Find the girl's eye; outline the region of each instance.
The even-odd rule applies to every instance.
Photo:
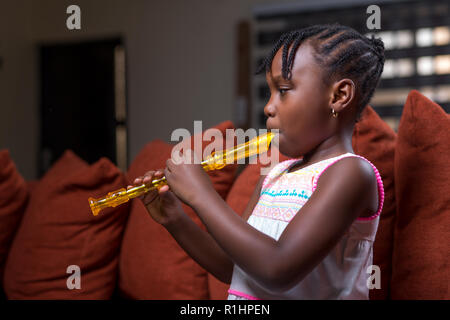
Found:
[[[280,95],[284,95],[288,90],[288,89],[279,88],[278,90],[280,94]]]

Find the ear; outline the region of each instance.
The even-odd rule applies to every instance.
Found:
[[[354,98],[356,88],[354,82],[350,79],[346,78],[338,81],[333,84],[332,89],[332,94],[330,107],[336,111],[336,112],[340,112],[350,105]]]

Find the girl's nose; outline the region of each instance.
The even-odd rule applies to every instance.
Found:
[[[269,101],[264,108],[264,112],[265,116],[269,118],[270,117],[274,117],[275,115],[275,109],[276,109],[271,101],[269,99]]]

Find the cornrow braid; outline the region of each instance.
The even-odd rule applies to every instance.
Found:
[[[281,47],[284,43],[286,39],[289,34],[287,33],[286,33],[281,35],[279,39],[273,47],[270,53],[269,54],[258,67],[255,73],[258,74],[264,71],[265,69],[267,72],[267,65],[271,65],[272,60],[276,53]]]
[[[358,97],[359,94],[357,121],[358,121],[363,110],[370,100],[379,82],[380,77],[384,67],[385,56],[384,55],[384,44],[382,40],[374,37],[369,38],[363,35],[351,28],[337,24],[330,25],[316,25],[282,34],[270,53],[263,61],[257,70],[257,74],[263,71],[269,72],[272,64],[273,58],[280,48],[282,48],[282,77],[290,80],[296,52],[299,46],[306,41],[311,44],[314,50],[316,60],[325,70],[325,81],[335,80],[337,78],[351,78],[355,83]]]

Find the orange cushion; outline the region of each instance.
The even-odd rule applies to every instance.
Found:
[[[91,196],[98,197],[126,185],[125,176],[105,157],[90,166],[70,151],[66,151],[38,183],[35,188],[10,251],[5,270],[5,291],[8,298],[13,299],[107,299],[112,296],[116,283],[118,264],[118,254],[124,226],[129,209],[127,204],[114,208],[108,208],[95,217],[91,213],[87,199]],[[68,290],[67,281],[72,274],[67,272],[67,268],[72,265],[79,266],[81,273],[81,289]]]
[[[355,126],[352,139],[353,148],[355,153],[364,157],[373,163],[379,171],[384,185],[385,197],[373,250],[373,264],[380,267],[381,277],[381,289],[374,289],[370,290],[369,295],[370,299],[386,299],[389,297],[393,244],[393,238],[396,209],[395,196],[394,171],[394,157],[397,135],[394,130],[382,120],[369,105],[363,112],[361,119]]]
[[[450,212],[450,168],[449,164],[450,148],[450,116],[439,106],[414,90],[409,93],[399,125],[397,146],[395,156],[395,173],[398,214],[395,229],[391,299],[449,299],[448,281],[450,244],[449,240]]]
[[[392,248],[393,223],[395,214],[394,179],[394,154],[396,139],[396,134],[376,113],[369,105],[363,113],[360,121],[355,126],[352,142],[355,153],[363,156],[373,163],[380,172],[385,188],[385,198],[384,207],[380,217],[380,222],[376,240],[374,244],[374,264],[379,265],[382,271],[382,281],[381,290],[371,290],[370,295],[371,299],[384,299],[387,297],[389,285]],[[260,167],[256,165],[249,165],[236,180],[227,198],[227,202],[237,213],[242,214],[250,198],[257,181],[259,177]],[[210,294],[212,299],[226,299],[229,285],[224,284],[210,275],[209,278]],[[284,161],[288,158],[280,154],[280,161]]]
[[[125,232],[121,250],[119,284],[120,294],[124,297],[136,299],[209,299],[206,271],[202,268],[183,251],[176,242],[164,228],[152,220],[140,200],[133,200],[131,212]],[[128,175],[130,181],[150,170],[165,168],[165,161],[170,158],[173,145],[157,140],[146,145],[136,158],[129,168]],[[229,165],[220,170],[208,172],[215,188],[221,196],[225,198],[235,177],[236,165]],[[200,220],[191,208],[183,204],[184,211],[200,226]],[[215,127],[224,134],[226,129],[234,129],[233,125],[229,120]],[[205,148],[210,142],[202,141],[202,147]]]
[[[24,180],[17,170],[15,165],[9,154],[8,150],[0,150],[0,234],[0,286],[2,283],[4,268],[6,260],[13,238],[18,227],[28,202],[29,194],[26,182]]]

